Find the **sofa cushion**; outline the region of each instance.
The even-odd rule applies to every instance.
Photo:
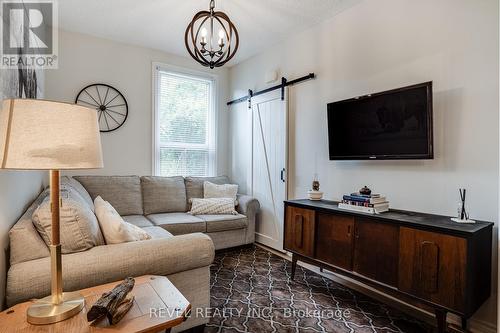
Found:
[[[140,180],[139,176],[75,176],[74,178],[82,184],[89,193],[94,201],[97,196],[101,196],[104,200],[109,202],[117,211],[121,215],[143,215],[142,202],[142,194]]]
[[[36,229],[32,222],[32,214],[45,198],[49,196],[49,189],[46,189],[38,196],[22,216],[10,230],[9,232],[10,248],[10,265],[45,257],[49,256],[49,250],[47,246]]]
[[[185,180],[186,192],[188,203],[191,198],[204,198],[204,182],[207,181],[212,183],[221,185],[230,183],[228,176],[218,176],[216,177],[186,177]]]
[[[165,213],[161,214],[151,214],[146,217],[152,221],[154,225],[159,226],[165,229],[175,235],[185,234],[199,232],[206,232],[206,222],[198,217],[185,213]]]
[[[60,216],[61,252],[64,254],[84,251],[98,245],[104,245],[104,239],[98,224],[96,217],[88,205],[78,192],[71,187],[63,187],[61,190],[61,199]],[[51,233],[52,227],[52,218],[50,197],[48,195],[34,212],[32,216],[33,223],[47,245],[52,244],[52,237]]]
[[[236,215],[197,215],[197,217],[205,221],[207,225],[207,232],[215,232],[231,230],[246,228],[248,224],[247,217],[243,215],[240,214]]]
[[[122,217],[124,221],[134,225],[141,228],[155,226],[151,223],[152,222],[145,217],[146,216],[140,215],[130,215],[126,216],[122,216]]]
[[[175,177],[162,177],[149,176],[145,177],[141,177],[141,182],[144,214],[146,215],[158,213],[181,212],[185,212],[187,209],[186,190],[183,177],[179,176]]]
[[[93,201],[90,195],[80,182],[79,182],[75,179],[71,177],[66,176],[62,176],[64,177],[61,177],[61,188],[62,188],[66,186],[72,187],[75,191],[76,190],[89,206],[90,207],[93,212],[94,210],[94,206]]]
[[[144,227],[143,230],[147,232],[151,237],[153,239],[163,239],[173,237],[173,236],[171,233],[164,229],[160,227],[156,226],[151,226],[149,227]]]

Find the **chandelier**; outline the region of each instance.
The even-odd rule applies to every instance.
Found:
[[[222,66],[230,60],[235,54],[239,45],[239,38],[238,33],[234,25],[226,14],[219,11],[215,11],[215,0],[210,0],[210,10],[197,12],[185,31],[185,45],[190,55],[198,62],[204,66],[212,68]]]

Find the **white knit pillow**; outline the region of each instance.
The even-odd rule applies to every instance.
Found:
[[[140,228],[123,220],[123,219],[111,205],[110,203],[104,200],[99,195],[94,199],[95,212],[106,242],[106,244],[114,244],[135,241],[151,239],[151,236],[147,232]]]
[[[203,185],[204,185],[204,198],[232,198],[237,206],[237,202],[238,184],[224,184],[220,185],[212,183],[206,180]]]
[[[191,211],[188,212],[193,215],[230,215],[228,214],[235,215],[239,214],[234,210],[234,202],[233,198],[207,198],[203,199],[197,198],[193,198],[192,201]]]

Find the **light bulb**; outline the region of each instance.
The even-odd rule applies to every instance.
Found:
[[[223,39],[225,37],[225,33],[223,29],[220,29],[218,35],[220,39]]]
[[[206,37],[208,32],[207,31],[207,30],[204,26],[201,30],[201,35],[202,37]]]

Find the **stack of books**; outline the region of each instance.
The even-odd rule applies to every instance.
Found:
[[[389,211],[389,202],[385,199],[387,198],[378,194],[372,194],[368,195],[357,193],[353,193],[349,195],[344,195],[341,203],[337,206],[342,209],[354,211],[374,214],[378,214],[384,212]]]

